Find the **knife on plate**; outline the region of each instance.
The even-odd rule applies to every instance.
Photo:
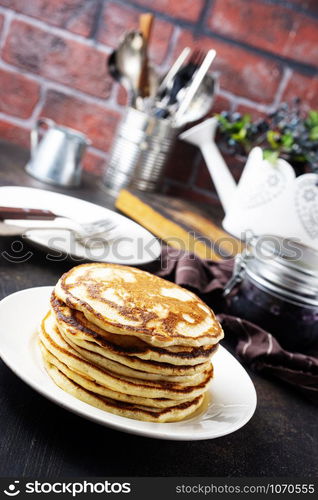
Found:
[[[54,220],[59,216],[48,210],[29,208],[8,207],[4,207],[0,206],[0,221],[7,220]]]

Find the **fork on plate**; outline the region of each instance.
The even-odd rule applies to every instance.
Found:
[[[76,240],[85,245],[89,245],[89,240],[99,237],[107,240],[111,233],[118,225],[113,221],[105,219],[101,219],[87,223],[80,223],[77,221],[68,217],[58,215],[48,210],[11,207],[0,207],[0,221],[2,222],[12,220],[52,221],[56,221],[58,224],[50,225],[41,224],[33,226],[25,226],[21,224],[17,227],[17,234],[20,234],[28,230],[34,229],[35,230],[67,230],[74,234]]]

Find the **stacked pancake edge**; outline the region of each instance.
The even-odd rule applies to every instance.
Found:
[[[213,373],[211,359],[223,334],[222,329],[211,309],[193,293],[158,277],[138,269],[113,264],[93,263],[76,266],[62,276],[55,287],[51,297],[51,306],[39,329],[40,346],[46,370],[55,383],[62,389],[84,402],[120,416],[153,422],[168,422],[179,421],[190,416],[201,406]]]

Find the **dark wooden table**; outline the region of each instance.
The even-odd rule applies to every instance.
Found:
[[[44,478],[79,476],[183,476],[291,476],[314,477],[317,472],[317,409],[289,388],[276,382],[251,373],[258,395],[258,405],[255,415],[245,427],[231,435],[211,441],[185,442],[162,441],[125,434],[91,423],[60,408],[35,392],[19,379],[0,360],[0,476],[40,476]],[[2,252],[10,247],[11,239],[0,238],[0,299],[17,290],[42,285],[54,285],[61,274],[72,265],[67,262],[47,262],[41,251],[34,251],[32,259],[25,263],[8,263],[2,256]],[[20,185],[48,189],[50,188],[24,174],[23,167],[27,159],[27,152],[11,145],[0,143],[0,185]],[[106,196],[92,177],[86,175],[82,189],[60,191],[108,206]]]

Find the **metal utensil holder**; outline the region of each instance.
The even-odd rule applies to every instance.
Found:
[[[111,152],[107,170],[104,179],[104,187],[115,197],[121,189],[128,186],[144,191],[152,192],[159,189],[162,179],[167,158],[175,142],[178,131],[178,129],[173,127],[170,121],[166,119],[160,119],[133,108],[128,108],[126,113],[119,125],[114,143]]]

